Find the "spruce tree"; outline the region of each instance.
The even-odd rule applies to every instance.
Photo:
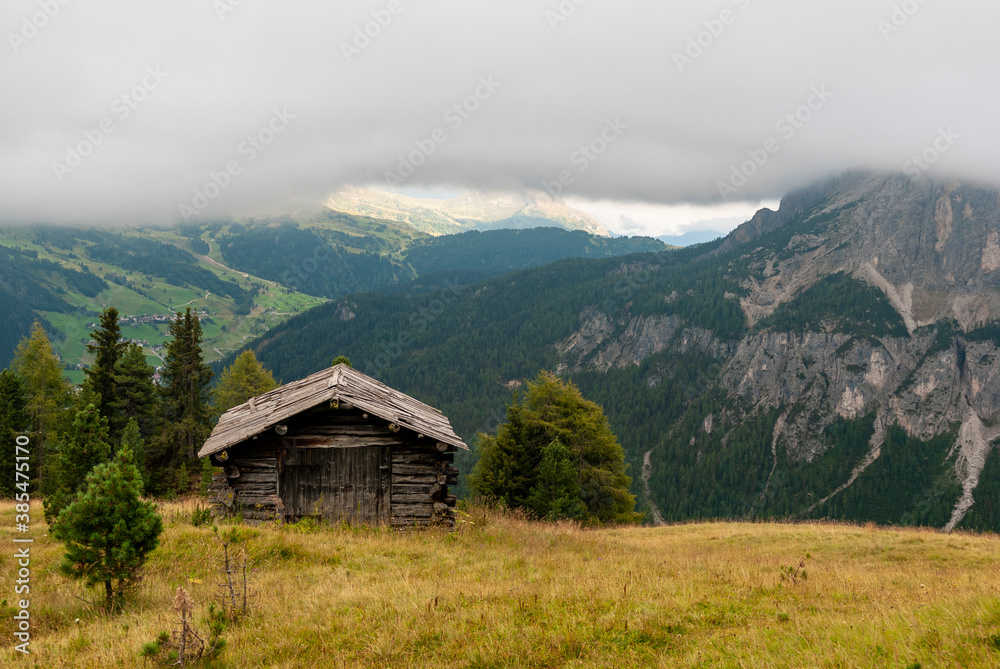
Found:
[[[148,478],[146,464],[145,441],[142,436],[138,422],[133,418],[128,421],[123,431],[119,451],[127,449],[131,452],[133,458],[132,462],[137,468],[142,476],[144,481]]]
[[[46,521],[51,524],[59,514],[73,499],[83,484],[88,473],[97,465],[108,461],[111,450],[109,445],[107,420],[101,416],[97,408],[92,404],[76,414],[71,431],[63,434],[59,442],[59,448],[54,466],[53,491],[44,498],[44,510]]]
[[[515,395],[513,403],[507,407],[507,422],[500,426],[495,436],[480,434],[477,446],[480,457],[470,477],[470,484],[478,494],[512,508],[526,506],[535,480],[535,470],[540,461],[541,454],[527,437],[523,409]]]
[[[86,382],[99,397],[98,409],[103,417],[111,417],[112,413],[111,408],[117,400],[115,379],[116,367],[125,350],[127,343],[121,341],[121,330],[118,322],[119,314],[116,308],[108,307],[103,311],[97,329],[91,333],[92,343],[87,343],[87,350],[95,356],[94,363],[85,370]],[[118,432],[112,428],[112,435],[117,436]]]
[[[22,382],[27,400],[26,407],[31,423],[31,430],[34,436],[32,451],[36,458],[36,472],[41,480],[42,494],[50,493],[47,456],[54,444],[56,434],[67,427],[64,414],[72,399],[70,385],[63,375],[63,369],[40,322],[36,320],[29,336],[22,339],[18,346],[11,366]]]
[[[27,400],[23,385],[16,373],[9,369],[5,369],[0,374],[0,477],[0,496],[11,497],[18,491],[15,487],[16,437],[28,431],[31,424],[26,407]]]
[[[153,473],[157,491],[164,491],[173,486],[176,492],[183,492],[188,488],[183,476],[177,477],[178,472],[186,471],[185,462],[196,457],[196,451],[210,434],[210,415],[208,405],[208,385],[213,373],[203,361],[201,347],[202,331],[197,315],[188,308],[184,314],[178,313],[170,328],[171,340],[167,343],[162,374],[161,403],[164,426],[150,455],[156,465]],[[172,475],[165,475],[167,470],[173,470]]]
[[[88,586],[104,586],[106,610],[117,609],[123,595],[137,580],[138,575],[150,552],[158,546],[163,524],[154,504],[140,500],[143,484],[139,472],[132,462],[134,455],[128,448],[122,448],[112,462],[99,465],[88,474],[81,493],[60,512],[52,528],[53,537],[65,543],[67,549],[61,568],[67,575],[84,580]]]
[[[115,368],[114,380],[115,388],[115,398],[109,408],[111,413],[108,417],[112,436],[121,435],[127,423],[131,420],[137,421],[143,438],[147,439],[155,433],[158,421],[158,410],[156,390],[152,380],[155,370],[147,361],[142,346],[129,342]]]
[[[246,350],[239,355],[230,366],[223,371],[212,394],[212,400],[213,411],[216,416],[255,397],[274,389],[278,385],[271,372],[262,366],[251,350]]]
[[[537,471],[536,482],[527,501],[527,506],[540,518],[549,520],[566,519],[581,519],[586,516],[587,510],[581,499],[581,493],[577,471],[573,464],[569,450],[556,439],[545,448]]]

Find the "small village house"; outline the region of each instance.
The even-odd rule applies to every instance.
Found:
[[[210,491],[215,494],[215,514],[238,516],[248,519],[292,522],[308,517],[370,525],[389,525],[399,528],[435,525],[453,527],[456,498],[448,493],[448,486],[457,484],[458,469],[452,465],[456,449],[468,449],[442,413],[342,363],[254,398],[224,414],[198,454],[223,470],[214,477]]]

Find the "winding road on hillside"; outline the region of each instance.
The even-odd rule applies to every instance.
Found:
[[[169,307],[173,312],[192,303],[200,299],[207,299],[211,294],[210,292],[206,292],[205,298],[195,298],[186,303],[179,305],[175,307]]]
[[[650,509],[653,524],[658,526],[664,524],[661,512],[653,501],[649,482],[652,467],[651,460],[652,449],[644,453],[641,477],[643,484],[646,501]]]
[[[241,275],[245,278],[249,278],[249,274],[235,270],[224,265],[206,255],[196,255],[196,257],[203,261],[221,269]],[[273,287],[277,285],[276,283],[265,279],[262,279]],[[212,251],[212,243],[208,240],[209,250],[210,254]]]

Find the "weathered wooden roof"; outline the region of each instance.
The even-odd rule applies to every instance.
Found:
[[[212,433],[199,452],[199,458],[214,454],[256,435],[306,410],[332,400],[348,402],[357,408],[425,436],[468,451],[467,446],[454,432],[448,419],[438,410],[396,390],[344,364],[339,364],[308,377],[282,386],[231,409],[222,415]]]

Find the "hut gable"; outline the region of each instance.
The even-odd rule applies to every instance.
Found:
[[[453,525],[455,497],[448,494],[448,486],[456,484],[458,471],[452,464],[455,449],[468,449],[441,412],[344,365],[337,365],[252,399],[224,414],[199,453],[224,470],[213,479],[212,491],[216,494],[216,513],[237,514],[250,519],[294,520],[308,516],[370,524],[390,524],[401,527],[435,524]]]

